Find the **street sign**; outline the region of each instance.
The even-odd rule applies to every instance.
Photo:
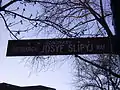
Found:
[[[109,53],[116,54],[120,52],[115,50],[118,50],[114,47],[116,47],[113,41],[116,41],[107,37],[100,37],[98,38],[71,38],[55,39],[42,39],[26,40],[9,40],[8,44],[7,55],[8,56],[30,56],[47,55],[66,55],[83,54],[107,54]]]

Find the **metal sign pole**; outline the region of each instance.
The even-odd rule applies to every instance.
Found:
[[[120,50],[120,0],[111,0],[111,8],[113,16],[113,22],[115,33],[115,41],[112,41],[115,43],[114,46],[116,49],[116,50]],[[120,55],[120,54],[119,53],[119,55]]]
[[[120,0],[111,0],[111,8],[113,16],[113,20],[114,26],[116,37],[120,39]]]
[[[113,16],[113,20],[115,33],[115,37],[117,40],[115,42],[116,45],[115,46],[117,45],[117,47],[120,47],[120,0],[111,0],[111,8]],[[118,57],[120,61],[120,54],[118,54],[119,56]],[[119,50],[120,50],[120,49],[119,48]],[[120,62],[119,61],[119,63],[120,63]],[[119,68],[120,70],[120,67]]]

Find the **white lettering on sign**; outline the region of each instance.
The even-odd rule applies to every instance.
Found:
[[[60,45],[71,44],[72,41],[59,41],[55,40],[57,41],[48,41],[44,44],[51,45],[51,44]]]
[[[56,45],[58,46],[54,45],[44,45],[41,50],[40,53],[54,53],[54,52],[58,53],[62,53],[63,51],[64,45]]]
[[[17,53],[18,52],[24,52],[22,53],[27,52],[36,52],[38,50],[34,47],[15,47],[14,46],[13,51]]]
[[[99,44],[101,45],[96,45],[96,50],[104,50],[105,48],[105,44]]]
[[[69,45],[68,46],[68,51],[71,52],[92,52],[93,50],[93,44],[76,44],[78,45],[73,44],[75,45],[71,44]]]
[[[35,53],[33,52],[40,54],[47,54],[45,55],[50,54],[59,54],[74,53],[72,54],[77,53],[90,53],[100,51],[100,52],[105,50],[106,46],[105,48],[105,44],[98,43],[97,45],[95,42],[95,44],[89,41],[84,42],[76,41],[71,42],[73,41],[46,41],[48,42],[44,42],[43,44],[37,42],[33,44],[29,43],[25,46],[17,46],[13,47],[13,52],[18,53],[31,53],[29,52]]]

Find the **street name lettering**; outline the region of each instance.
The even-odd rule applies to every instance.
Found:
[[[74,38],[70,39],[69,38],[61,39],[45,39],[29,40],[10,40],[8,44],[8,47],[7,56],[27,56],[44,55],[66,55],[83,54],[100,54],[107,53],[105,54],[110,53],[117,53],[111,50],[114,50],[112,49],[111,49],[112,43],[109,43],[112,41],[108,38],[104,38],[102,37],[100,38],[78,38],[72,39]]]

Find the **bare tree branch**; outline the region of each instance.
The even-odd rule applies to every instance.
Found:
[[[0,13],[1,16],[4,22],[6,27],[10,33],[11,34],[16,38],[14,39],[17,39],[18,41],[18,39],[12,32],[9,28],[5,19],[3,15]]]
[[[120,78],[120,75],[115,73],[111,70],[103,67],[97,64],[87,60],[83,58],[78,55],[76,55],[74,56],[92,65],[98,68],[100,68],[107,71],[113,75],[114,76]]]

